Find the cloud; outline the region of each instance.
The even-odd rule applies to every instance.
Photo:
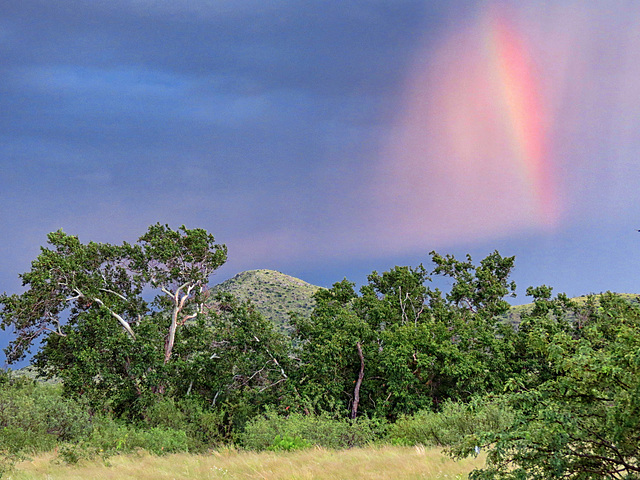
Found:
[[[640,115],[640,51],[638,23],[640,8],[630,2],[623,10],[592,4],[587,7],[581,2],[554,2],[544,7],[516,3],[489,2],[434,41],[431,37],[419,51],[404,91],[404,101],[393,130],[389,134],[379,156],[377,181],[373,185],[380,237],[401,251],[414,250],[426,244],[460,243],[565,227],[570,222],[593,222],[611,216],[627,217],[639,198],[640,165],[636,160],[640,145],[631,126]],[[491,31],[496,15],[506,16],[531,61],[541,105],[535,112],[544,146],[544,162],[553,176],[553,204],[560,216],[555,224],[538,215],[541,186],[521,168],[534,160],[523,148],[524,137],[515,137],[513,111],[514,97],[505,97],[502,73],[494,68],[496,60]],[[514,113],[532,116],[533,111]]]
[[[300,5],[289,2],[219,1],[214,2],[184,1],[132,1],[98,2],[24,0],[6,9],[4,13],[19,33],[14,42],[0,50],[6,65],[29,63],[50,64],[71,63],[77,66],[87,66],[121,64],[142,66],[151,70],[196,75],[221,74],[242,82],[249,81],[264,88],[307,89],[324,94],[341,94],[346,91],[383,94],[389,79],[399,80],[403,64],[410,52],[407,43],[425,11],[422,2],[350,2],[346,3],[306,2]],[[390,15],[397,21],[389,22]]]

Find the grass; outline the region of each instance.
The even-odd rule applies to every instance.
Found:
[[[116,480],[203,480],[232,479],[261,480],[354,479],[373,480],[392,479],[396,480],[423,479],[456,480],[465,479],[471,470],[484,464],[484,456],[456,462],[447,457],[438,449],[426,449],[422,447],[399,447],[385,446],[337,451],[316,448],[293,452],[248,452],[231,450],[216,452],[206,455],[177,454],[160,457],[144,453],[112,457],[106,463],[99,460],[82,462],[74,466],[60,464],[53,453],[42,455],[16,465],[16,469],[4,478],[14,480],[30,480],[34,479],[53,480],[86,480],[93,479]]]

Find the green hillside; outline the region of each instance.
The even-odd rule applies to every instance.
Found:
[[[533,307],[533,303],[530,303],[521,305],[512,306],[506,315],[506,318],[509,323],[515,324],[519,324],[522,316],[528,312],[530,312]],[[616,294],[626,299],[630,302],[639,302],[640,296],[635,294],[620,293],[622,294]],[[574,297],[571,299],[580,305],[584,304],[589,296],[585,295],[584,296]],[[597,298],[602,294],[593,294]]]
[[[243,300],[250,300],[265,317],[271,320],[282,330],[289,331],[289,312],[305,315],[309,315],[314,307],[313,295],[320,287],[308,283],[300,279],[272,270],[260,269],[242,272],[227,280],[213,287],[214,292],[219,291],[228,292]]]

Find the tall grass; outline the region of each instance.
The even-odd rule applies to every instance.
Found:
[[[187,480],[248,479],[278,480],[329,479],[362,479],[367,480],[390,479],[404,480],[413,479],[441,479],[454,480],[467,478],[468,472],[484,465],[484,457],[468,459],[457,462],[443,455],[439,449],[427,449],[415,447],[382,446],[335,451],[316,448],[292,452],[254,452],[227,450],[204,455],[175,454],[160,457],[143,453],[111,457],[106,464],[98,460],[83,461],[73,466],[61,464],[51,452],[17,464],[15,470],[5,478],[15,480],[33,480],[37,479],[56,480],[88,480],[93,479],[116,480],[147,480],[180,479]]]

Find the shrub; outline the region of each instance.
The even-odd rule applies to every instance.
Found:
[[[72,465],[77,464],[80,460],[92,458],[96,452],[87,445],[83,443],[79,444],[63,443],[58,448],[57,460],[60,462]]]
[[[456,402],[449,400],[445,401],[441,410],[437,412],[422,410],[411,416],[401,416],[389,429],[389,439],[392,443],[400,445],[412,445],[421,444],[425,445],[450,446],[464,441],[472,442],[479,433],[504,431],[513,422],[513,412],[499,398],[487,399],[475,399],[468,403]]]
[[[152,427],[162,427],[170,429],[184,429],[186,425],[186,417],[173,398],[169,397],[170,398],[160,398],[153,402],[149,407],[145,409],[144,414],[145,423]]]
[[[293,413],[285,417],[279,415],[273,411],[267,411],[264,415],[256,417],[249,421],[240,437],[241,444],[246,448],[254,450],[262,450],[270,448],[273,444],[274,437],[300,439],[305,441],[312,445],[338,449],[359,446],[364,446],[379,440],[384,437],[386,426],[384,421],[369,419],[362,417],[355,421],[345,418],[338,418],[328,413],[305,415],[298,413]]]
[[[104,456],[130,452],[140,449],[159,455],[164,454],[190,451],[190,442],[185,431],[165,427],[137,428],[131,425],[120,424],[108,418],[103,418],[93,431],[91,436],[82,446],[85,450],[97,452]]]
[[[10,454],[15,455],[23,453],[36,453],[50,450],[54,448],[56,444],[56,437],[43,431],[34,431],[26,430],[17,426],[4,426],[0,431],[0,444],[5,451]]]
[[[312,445],[309,442],[299,437],[293,437],[276,435],[271,445],[267,450],[276,451],[292,451],[308,448]]]
[[[224,406],[214,411],[206,407],[199,399],[189,397],[179,400],[170,397],[160,399],[150,405],[144,412],[144,427],[157,427],[177,431],[184,431],[189,439],[190,443],[189,451],[203,451],[227,441],[230,435],[230,426],[225,423],[226,410]]]
[[[35,453],[52,449],[58,441],[76,441],[87,436],[93,428],[90,416],[84,406],[70,399],[62,397],[58,386],[36,384],[33,380],[19,379],[14,381],[6,382],[0,386],[0,443],[4,448],[13,453],[25,451]]]
[[[157,455],[162,455],[172,453],[189,452],[189,441],[186,433],[182,430],[176,430],[158,427],[153,428],[142,430],[132,430],[128,436],[125,444],[127,450],[132,451],[138,449],[142,449]]]

